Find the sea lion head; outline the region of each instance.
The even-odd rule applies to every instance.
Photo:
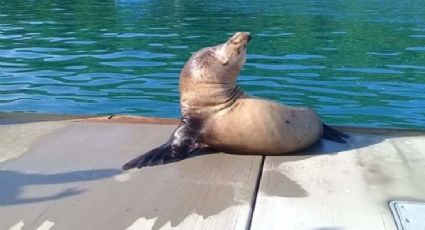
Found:
[[[221,62],[222,66],[228,66],[232,68],[237,67],[242,67],[246,60],[246,52],[247,44],[251,38],[250,34],[246,32],[238,32],[228,39],[228,41],[220,45],[216,46],[215,55]]]
[[[236,32],[233,36],[228,39],[225,43],[219,45],[212,48],[213,53],[218,62],[216,67],[214,68],[215,74],[214,78],[220,82],[218,83],[232,83],[236,82],[236,79],[246,60],[246,53],[247,45],[251,38],[250,34],[247,32]]]
[[[251,38],[250,34],[247,32],[236,32],[226,42],[213,47],[205,48],[193,54],[182,71],[181,78],[185,79],[189,78],[198,82],[224,83],[226,84],[231,83],[236,81],[237,76],[239,73],[246,60],[246,52],[247,44]]]
[[[186,111],[211,105],[223,104],[227,101],[229,97],[233,97],[237,87],[236,80],[239,73],[246,60],[246,54],[247,44],[250,40],[251,36],[248,32],[237,32],[230,37],[226,42],[215,46],[202,49],[192,55],[185,65],[180,75],[180,101],[183,116]]]

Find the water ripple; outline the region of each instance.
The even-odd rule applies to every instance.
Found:
[[[165,66],[166,64],[162,62],[155,62],[137,61],[117,61],[113,62],[100,62],[100,64],[105,65],[117,67],[145,67],[152,66],[150,67],[159,66]]]
[[[317,73],[309,73],[305,72],[307,73],[288,73],[289,76],[300,77],[318,77],[321,75]]]
[[[97,41],[82,40],[74,40],[70,41],[65,41],[65,43],[69,44],[73,44],[88,45],[95,44],[96,42]]]
[[[36,25],[46,25],[44,24],[51,25],[58,24],[57,22],[53,21],[36,21],[30,20],[32,21],[20,21],[21,24]]]
[[[423,42],[424,34],[425,8],[417,4],[405,4],[401,1],[390,0],[386,1],[282,1],[274,0],[245,2],[241,1],[200,1],[182,0],[176,5],[165,1],[122,1],[106,0],[102,2],[84,1],[73,2],[27,1],[23,4],[16,1],[2,1],[0,19],[0,112],[26,112],[72,114],[93,114],[128,113],[148,116],[179,117],[179,74],[185,62],[195,50],[223,42],[235,31],[248,31],[254,36],[248,47],[247,63],[238,79],[239,84],[248,94],[290,104],[314,107],[326,122],[333,124],[386,127],[425,128],[425,48]]]
[[[421,70],[425,70],[425,66],[408,65],[407,65],[386,65],[391,68],[406,69],[412,69]]]
[[[368,52],[367,54],[371,55],[382,56],[396,56],[401,54],[401,52]]]
[[[276,33],[264,32],[260,32],[262,33],[258,33],[255,35],[262,37],[285,37],[293,35],[294,33],[285,32],[281,33]]]
[[[425,46],[421,46],[419,47],[410,47],[406,48],[406,50],[411,51],[425,51]]]
[[[313,66],[306,65],[288,64],[268,64],[252,63],[248,63],[245,65],[249,66],[253,66],[259,69],[270,70],[302,70],[319,69],[323,69],[326,67],[322,66],[317,66],[311,65]]]
[[[166,37],[164,38],[171,37],[176,37],[179,35],[176,33],[162,34],[144,33],[135,33],[129,32],[127,33],[120,33],[122,34],[114,33],[105,33],[104,32],[103,37],[109,37],[124,38],[128,38],[145,37],[149,37],[147,38],[154,37]]]
[[[129,51],[121,51],[105,54],[93,55],[93,57],[101,59],[110,59],[128,57],[133,57],[145,59],[158,58],[171,58],[175,56],[176,55],[164,53],[154,53],[143,51],[131,50]]]
[[[0,56],[4,57],[2,58],[19,59],[17,58],[26,59],[30,59],[43,58],[54,57],[54,55],[47,54],[43,53],[35,52],[24,51],[8,50],[0,49]]]
[[[425,39],[425,35],[421,34],[414,34],[416,35],[411,35],[408,37],[414,38]]]
[[[365,73],[374,74],[401,74],[404,72],[397,70],[386,69],[376,68],[347,68],[343,67],[345,68],[335,68],[334,70],[338,71],[351,72]]]
[[[247,57],[247,59],[260,59],[279,60],[299,60],[314,59],[318,59],[327,58],[324,56],[320,55],[302,54],[290,54],[282,56],[267,55],[255,54],[248,54]]]
[[[18,52],[23,51],[40,52],[42,53],[45,52],[56,52],[67,51],[68,49],[63,48],[45,47],[25,47],[21,48],[17,48],[13,50]]]

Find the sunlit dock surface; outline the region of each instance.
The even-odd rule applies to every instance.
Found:
[[[347,145],[322,140],[317,146],[296,155],[271,157],[218,154],[199,156],[176,163],[122,172],[121,166],[130,159],[166,141],[178,122],[171,119],[158,119],[127,117],[79,118],[41,117],[34,119],[1,115],[0,123],[0,229],[74,230],[135,229],[299,229],[329,230],[356,229],[397,229],[389,204],[393,200],[412,201],[425,201],[425,132],[414,131],[364,129],[343,129],[351,135]]]

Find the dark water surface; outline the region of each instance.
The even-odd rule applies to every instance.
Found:
[[[248,49],[249,57],[239,79],[240,85],[250,94],[292,105],[306,105],[314,107],[328,123],[359,126],[382,127],[425,128],[425,2],[421,0],[403,1],[392,0],[328,1],[243,1],[159,0],[113,1],[107,0],[25,1],[0,0],[0,112],[28,112],[62,114],[135,114],[148,116],[179,117],[178,77],[180,70],[191,53],[203,47],[223,42],[235,31],[249,31],[254,36]]]

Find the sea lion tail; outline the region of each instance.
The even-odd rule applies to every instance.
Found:
[[[323,137],[326,139],[334,141],[340,143],[346,143],[346,139],[350,136],[337,130],[323,123]]]

